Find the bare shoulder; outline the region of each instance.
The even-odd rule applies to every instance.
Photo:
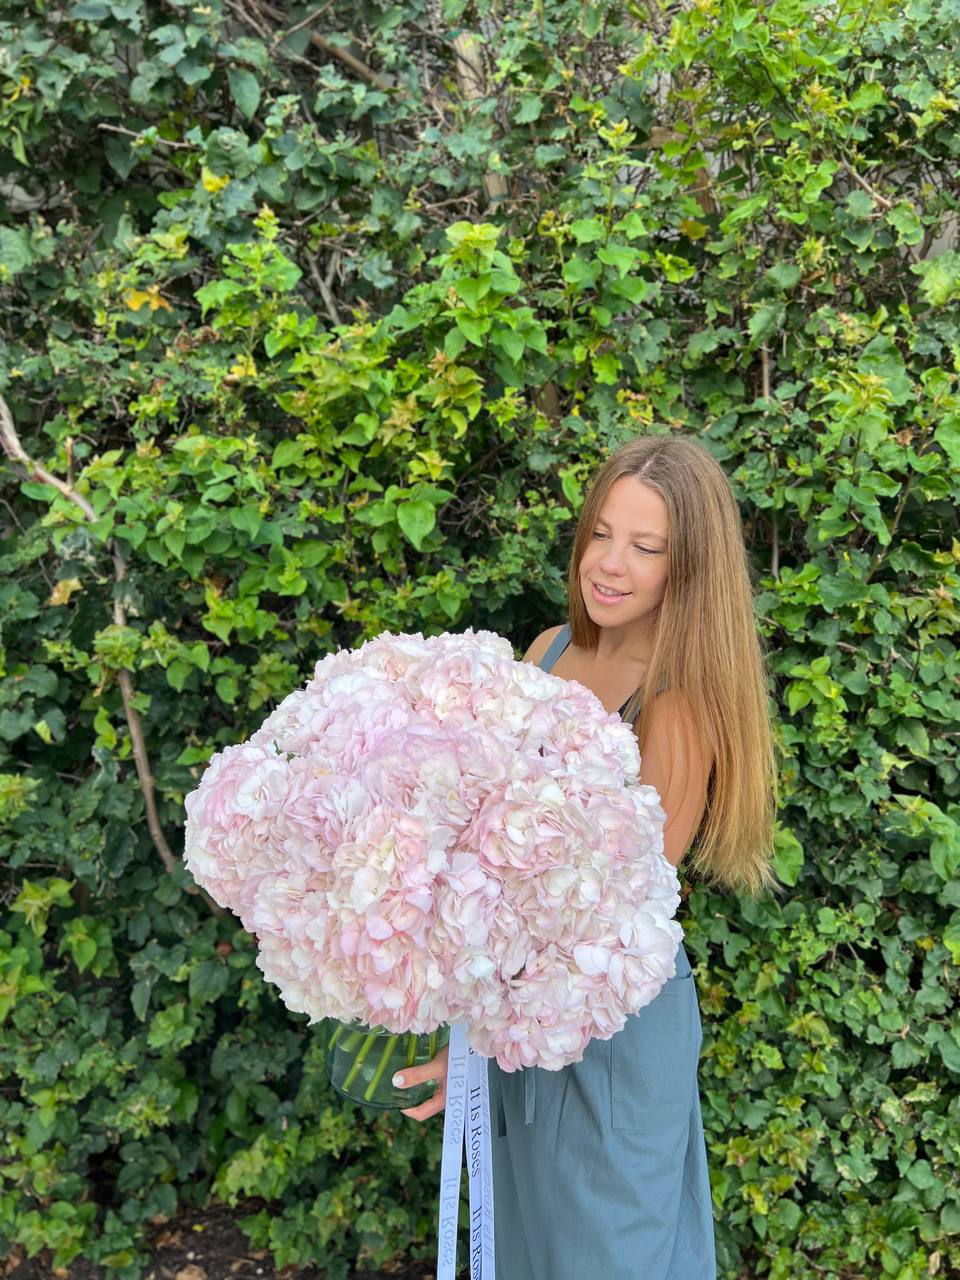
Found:
[[[554,638],[558,635],[562,628],[562,624],[541,632],[531,644],[521,660],[535,665],[540,662]]]

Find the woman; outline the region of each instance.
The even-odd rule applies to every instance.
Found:
[[[569,570],[569,624],[542,632],[523,657],[564,678],[579,681],[636,728],[642,759],[640,779],[656,788],[665,812],[665,854],[676,867],[690,848],[690,867],[706,883],[755,894],[777,886],[769,865],[776,803],[775,764],[766,688],[766,667],[755,623],[748,565],[737,504],[721,467],[694,441],[674,435],[632,439],[614,452],[597,473],[579,516]],[[609,1040],[591,1040],[581,1061],[554,1073],[536,1068],[505,1074],[491,1060],[497,1280],[716,1280],[711,1199],[696,1070],[703,1033],[690,961],[681,942],[674,977]],[[446,1050],[430,1063],[403,1071],[401,1087],[436,1079],[440,1087],[428,1101],[403,1113],[422,1122],[445,1107]]]

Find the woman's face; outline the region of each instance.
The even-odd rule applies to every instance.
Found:
[[[659,606],[666,586],[667,564],[668,510],[661,496],[635,476],[624,476],[614,482],[607,494],[579,566],[580,587],[589,616],[599,625],[623,626],[643,618]],[[620,595],[604,596],[597,587],[614,588]]]

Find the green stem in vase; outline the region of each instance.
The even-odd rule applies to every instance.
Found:
[[[368,1033],[363,1044],[357,1053],[352,1066],[342,1085],[344,1091],[348,1090],[374,1043],[376,1038],[374,1034]],[[362,1034],[358,1032],[355,1035],[359,1037]]]
[[[435,1031],[434,1033],[430,1033],[429,1042],[429,1051],[431,1062],[436,1055],[437,1049],[437,1035]]]
[[[355,1030],[350,1033],[346,1039],[340,1046],[342,1052],[350,1054],[359,1044],[365,1033],[360,1031]]]
[[[396,1043],[399,1037],[395,1035],[390,1035],[384,1048],[382,1056],[371,1081],[364,1094],[365,1101],[370,1101],[374,1095],[384,1073]]]
[[[405,1067],[413,1066],[415,1061],[417,1048],[417,1036],[410,1033],[407,1037]]]
[[[328,1051],[333,1049],[345,1028],[342,1024],[338,1024],[328,1042]]]

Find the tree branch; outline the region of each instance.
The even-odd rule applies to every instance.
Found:
[[[330,56],[338,59],[373,86],[387,92],[395,88],[394,77],[380,75],[343,47],[333,43],[319,33],[310,32],[310,41],[313,45]],[[281,23],[285,20],[285,15],[263,0],[256,4],[258,12],[267,14],[273,21]],[[287,31],[282,38],[286,38]]]
[[[134,703],[135,692],[129,670],[120,668],[115,673],[120,690],[140,788],[144,801],[148,827],[154,845],[167,872],[173,873],[177,863],[162,830],[156,804],[154,782],[141,721]],[[99,517],[90,502],[72,486],[29,457],[21,443],[9,408],[4,398],[0,395],[0,443],[17,470],[38,481],[50,485],[79,508],[88,522],[95,522]],[[125,559],[114,538],[107,543],[114,562],[115,585],[118,589],[127,572]],[[115,590],[113,602],[113,618],[116,625],[126,626],[127,620],[119,592]],[[216,915],[222,914],[222,909],[204,892],[204,897]],[[187,886],[187,892],[202,892],[196,885]]]
[[[847,174],[885,210],[890,211],[893,207],[893,203],[880,194],[848,163],[845,161],[841,161],[842,167]]]
[[[276,36],[271,45],[271,53],[276,52],[278,46],[295,34],[309,26],[326,12],[333,5],[333,0],[328,0],[321,7]]]
[[[456,74],[459,88],[467,103],[483,98],[486,94],[480,43],[475,33],[463,32],[453,39],[452,44],[456,57]],[[483,184],[488,203],[494,205],[507,199],[509,195],[509,188],[506,176],[491,170],[484,175]]]
[[[96,125],[98,129],[134,139],[138,139],[142,137],[141,133],[106,123],[100,122]],[[197,146],[191,143],[157,137],[152,145],[161,146],[173,149],[181,149],[198,150]]]

